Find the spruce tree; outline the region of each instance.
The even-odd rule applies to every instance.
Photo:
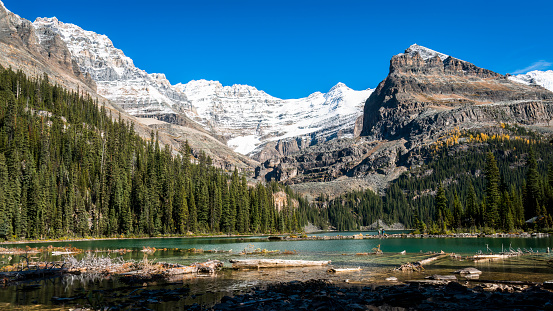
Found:
[[[462,206],[458,196],[456,192],[455,192],[454,196],[453,207],[453,211],[454,227],[457,228],[461,228],[462,224],[463,207]]]
[[[538,206],[541,198],[540,197],[539,175],[534,151],[531,149],[528,155],[526,166],[527,170],[526,179],[526,190],[524,200],[524,208],[526,215],[525,215],[527,219],[531,218],[538,215]]]
[[[484,217],[485,225],[494,228],[498,227],[495,225],[499,222],[498,208],[500,197],[499,185],[500,179],[499,169],[498,169],[496,160],[492,152],[488,152],[486,155],[486,165],[485,169],[486,187],[486,205],[485,213]]]
[[[440,230],[444,233],[447,229],[446,211],[447,207],[447,198],[445,194],[445,191],[442,185],[440,185],[437,191],[435,201],[436,221],[439,225]]]
[[[9,213],[8,214],[7,195],[8,187],[9,183],[8,174],[5,157],[3,153],[0,153],[0,238],[8,239],[10,234],[11,229]]]

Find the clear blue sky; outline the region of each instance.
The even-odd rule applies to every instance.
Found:
[[[2,0],[8,9],[27,19],[56,16],[61,21],[76,24],[87,30],[106,35],[133,60],[138,67],[150,73],[158,72],[165,73],[172,84],[197,79],[220,80],[224,85],[249,84],[280,98],[296,98],[306,96],[315,91],[325,92],[340,81],[357,90],[375,87],[387,75],[390,57],[404,51],[409,45],[416,43],[504,74],[532,68],[543,70],[553,69],[553,4],[549,1],[406,1],[299,1],[277,0],[237,1],[223,0],[171,1],[163,0],[147,1],[109,0],[84,1],[64,0],[51,1],[37,0]]]

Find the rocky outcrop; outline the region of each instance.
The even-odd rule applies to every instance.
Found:
[[[432,139],[433,135],[455,127],[466,129],[490,125],[499,122],[508,122],[537,125],[549,125],[553,117],[553,93],[539,86],[517,83],[500,74],[478,67],[470,63],[449,56],[432,54],[429,49],[418,47],[426,50],[425,53],[418,52],[410,53],[408,49],[405,53],[394,56],[390,62],[390,72],[387,78],[381,82],[365,104],[362,130],[361,135],[379,139],[396,139],[401,137],[411,140]]]
[[[88,76],[82,73],[72,61],[70,52],[61,38],[53,34],[42,32],[37,32],[30,21],[22,18],[6,9],[1,1],[0,4],[0,65],[11,68],[21,70],[26,74],[32,76],[40,75],[47,73],[51,81],[67,87],[74,90],[80,89],[85,91],[92,95],[96,94],[96,86],[93,80]],[[47,40],[41,39],[48,36]]]
[[[398,158],[397,153],[405,151],[404,140],[390,142],[376,141],[361,138],[337,139],[318,145],[308,147],[291,155],[269,159],[256,168],[256,178],[263,178],[267,180],[274,180],[288,184],[292,184],[312,182],[328,182],[343,177],[363,177],[369,174],[389,175],[394,172]]]

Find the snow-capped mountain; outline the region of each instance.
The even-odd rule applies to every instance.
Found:
[[[353,135],[354,122],[360,115],[365,101],[373,90],[355,91],[349,88],[344,83],[339,83],[326,94],[316,92],[305,98],[284,100],[272,96],[251,86],[244,85],[222,86],[220,82],[214,81],[198,80],[183,84],[177,84],[176,88],[185,93],[197,113],[194,119],[206,126],[210,126],[222,135],[230,139],[227,143],[238,152],[245,154],[250,153],[263,142],[307,135],[321,130],[329,129],[328,136],[335,134],[340,130],[346,135]]]
[[[33,24],[36,30],[40,30],[46,28],[59,35],[65,41],[73,59],[77,62],[81,71],[88,73],[97,84],[98,94],[116,103],[129,113],[136,116],[149,116],[175,113],[175,109],[188,107],[188,103],[185,95],[174,90],[163,74],[149,74],[135,66],[132,60],[119,49],[115,48],[112,42],[107,36],[84,30],[76,25],[60,22],[56,17],[51,18],[37,18]],[[40,41],[48,39],[39,36]]]
[[[540,71],[536,70],[537,71],[532,71],[525,74],[521,74],[514,76],[510,76],[509,78],[514,81],[526,84],[536,84],[541,86],[553,92],[553,70],[544,71]]]
[[[224,86],[218,81],[197,80],[182,84],[172,85],[163,74],[150,74],[136,67],[131,59],[119,49],[115,48],[112,42],[107,36],[84,30],[76,25],[61,22],[55,18],[38,18],[33,24],[38,31],[46,28],[51,31],[39,33],[58,33],[66,43],[75,61],[83,72],[89,73],[98,86],[98,93],[117,104],[130,114],[135,116],[160,118],[161,115],[183,113],[206,129],[228,140],[228,144],[238,152],[245,154],[250,153],[265,142],[316,133],[326,139],[341,136],[352,136],[355,120],[362,114],[363,104],[373,90],[354,91],[340,82],[326,94],[316,92],[305,98],[284,100],[272,96],[251,86],[245,85]]]

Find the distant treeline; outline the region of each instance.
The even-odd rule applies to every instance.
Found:
[[[371,224],[380,219],[388,223],[400,222],[411,228],[426,232],[440,233],[457,230],[489,231],[501,231],[506,232],[518,229],[534,229],[551,228],[552,223],[553,204],[553,145],[544,137],[516,126],[510,127],[502,124],[500,131],[509,131],[513,134],[524,134],[527,138],[504,135],[478,135],[479,139],[466,139],[461,144],[457,143],[439,148],[428,148],[423,155],[429,160],[421,167],[412,169],[390,185],[382,197],[369,190],[352,192],[330,201],[323,196],[318,200],[320,205],[329,207],[321,210],[323,219],[339,230],[354,230]]]
[[[150,140],[144,140],[136,134],[132,124],[113,117],[91,98],[49,83],[47,75],[30,80],[22,73],[0,67],[0,238],[42,238],[131,235],[146,235],[200,233],[267,233],[300,231],[309,216],[315,215],[305,200],[295,195],[288,189],[275,183],[248,186],[245,177],[236,172],[225,172],[211,165],[211,159],[202,154],[196,159],[191,156],[191,150],[185,143],[180,150],[173,150],[167,146],[161,149],[156,135],[152,132]],[[273,194],[282,190],[289,195],[281,210],[276,210]]]

